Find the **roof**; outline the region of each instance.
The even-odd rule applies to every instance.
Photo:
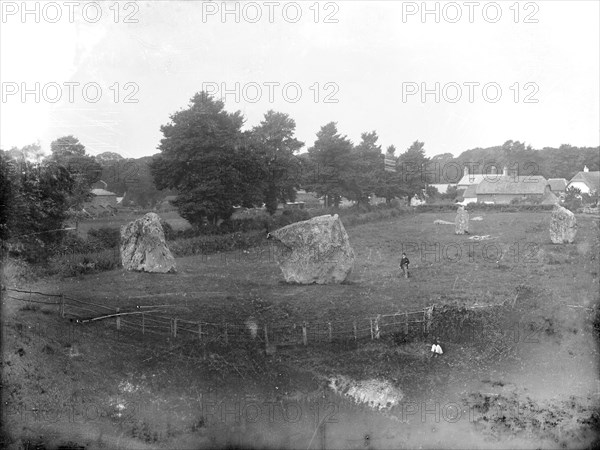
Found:
[[[558,203],[558,197],[552,192],[550,191],[546,193],[542,199],[541,204],[544,205],[554,204]]]
[[[567,180],[563,178],[549,178],[548,181],[550,185],[551,190],[554,191],[562,191],[566,190]]]
[[[466,174],[468,175],[464,175],[458,183],[459,187],[461,185],[469,185],[478,184],[482,182],[486,176],[485,174]]]
[[[474,184],[467,187],[463,194],[463,198],[476,198],[477,189],[477,185]]]
[[[570,180],[569,184],[578,181],[585,183],[591,190],[600,191],[600,171],[596,171],[594,172],[579,172]]]
[[[478,195],[483,194],[512,194],[521,195],[544,194],[546,187],[550,183],[542,176],[498,176],[496,177],[489,177],[485,179],[477,186],[476,191]]]
[[[110,192],[106,190],[97,188],[98,189],[93,189],[92,188],[91,193],[97,196],[115,196],[116,198],[116,194],[112,192]]]

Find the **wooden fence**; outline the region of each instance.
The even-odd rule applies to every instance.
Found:
[[[26,295],[17,297],[6,294],[7,298],[34,304],[55,305],[60,316],[82,326],[93,322],[112,321],[116,330],[134,330],[144,335],[194,339],[202,343],[219,343],[223,345],[233,345],[237,343],[254,341],[262,343],[267,349],[271,346],[305,346],[338,342],[376,340],[387,334],[428,333],[432,320],[433,306],[422,310],[398,312],[342,321],[312,322],[278,325],[248,321],[241,323],[219,323],[196,320],[189,320],[164,315],[159,307],[168,305],[146,306],[138,306],[132,309],[123,309],[77,299],[61,294],[54,294],[7,288],[8,291]],[[40,301],[37,297],[44,297],[51,300]]]

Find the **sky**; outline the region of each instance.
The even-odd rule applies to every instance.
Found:
[[[199,1],[105,2],[28,2],[25,11],[22,2],[3,1],[0,28],[0,79],[3,91],[0,106],[0,148],[20,147],[38,141],[47,152],[53,139],[69,134],[78,137],[92,156],[110,150],[129,158],[156,154],[162,135],[160,128],[174,112],[187,107],[192,96],[203,89],[224,100],[227,111],[243,111],[246,129],[256,126],[269,109],[287,113],[296,121],[296,136],[306,145],[302,152],[312,145],[321,126],[335,120],[339,131],[358,144],[362,132],[377,131],[383,149],[394,144],[398,155],[416,140],[424,141],[427,156],[450,152],[456,155],[467,149],[500,145],[508,140],[518,140],[537,148],[565,145],[598,146],[600,141],[600,1],[478,2],[380,2],[372,1],[304,2],[203,2]]]

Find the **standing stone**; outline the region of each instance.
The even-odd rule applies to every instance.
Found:
[[[346,280],[352,270],[355,258],[354,252],[350,244],[348,235],[337,214],[320,216],[309,220],[295,223],[269,233],[278,245],[279,249],[276,253],[276,259],[283,273],[286,282],[305,284],[329,284],[340,283]]]
[[[469,215],[468,211],[466,211],[464,206],[459,206],[455,220],[455,234],[459,235],[468,234],[469,230]]]
[[[125,269],[131,271],[141,271],[159,273],[175,272],[175,261],[170,251],[167,246],[163,230],[160,221],[160,217],[155,213],[149,213],[141,218],[121,227],[121,243],[120,247],[122,264]]]
[[[573,243],[577,232],[577,225],[574,213],[563,207],[558,205],[553,210],[549,230],[552,243],[556,244],[569,243]]]

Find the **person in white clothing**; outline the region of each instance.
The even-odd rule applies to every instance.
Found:
[[[439,343],[439,338],[436,338],[436,339],[431,348],[432,356],[434,358],[436,358],[443,354],[443,351],[440,344]]]

